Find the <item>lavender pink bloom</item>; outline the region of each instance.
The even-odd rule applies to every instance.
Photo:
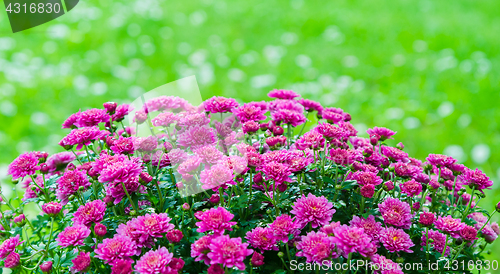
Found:
[[[220,264],[224,267],[231,268],[236,267],[240,270],[244,270],[245,266],[244,262],[245,258],[253,253],[253,250],[247,248],[248,244],[242,242],[241,238],[231,238],[227,235],[223,235],[213,238],[209,246],[210,251],[206,256],[211,260],[210,264]]]
[[[18,235],[14,236],[16,237],[12,237],[4,241],[0,246],[0,259],[4,259],[6,257],[11,253],[15,251],[15,248],[23,243],[25,241],[20,241],[20,236]]]
[[[314,111],[321,112],[323,109],[322,105],[318,102],[312,100],[306,99],[300,99],[296,102],[298,102],[304,107],[306,111],[310,112]]]
[[[391,137],[397,133],[387,128],[381,127],[375,127],[371,129],[366,130],[368,131],[366,132],[370,135],[376,134],[380,136],[380,140],[383,141],[387,139],[394,139]]]
[[[254,105],[250,104],[245,104],[233,110],[233,114],[234,114],[239,118],[242,123],[245,123],[249,121],[258,121],[265,120],[267,117],[263,114],[265,114],[266,110]]]
[[[301,257],[305,257],[307,263],[316,263],[323,264],[323,261],[327,260],[332,257],[334,258],[338,257],[335,251],[335,245],[331,238],[326,234],[322,232],[318,232],[310,231],[306,236],[302,236],[299,242],[297,242],[296,246],[298,250],[296,256]]]
[[[378,266],[378,269],[374,270],[373,274],[404,274],[399,264],[396,263],[389,259],[384,256],[377,254],[376,254],[370,258],[373,265]]]
[[[5,268],[9,268],[12,269],[16,267],[20,264],[20,256],[18,253],[14,252],[12,252],[5,258],[4,263]]]
[[[230,98],[220,97],[215,97],[215,96],[205,101],[203,104],[205,111],[212,113],[220,113],[231,112],[235,107],[236,109],[239,105],[234,99]]]
[[[203,189],[215,189],[222,185],[227,183],[234,179],[233,170],[222,164],[218,164],[213,166],[209,169],[204,169],[200,174],[200,180],[203,185],[202,186]]]
[[[411,209],[408,203],[399,200],[395,198],[388,198],[378,205],[379,210],[385,223],[389,225],[392,225],[396,227],[406,229],[410,228],[411,224],[411,220],[413,216]]]
[[[401,252],[414,253],[410,248],[414,246],[413,242],[411,240],[410,236],[401,229],[397,229],[392,227],[388,227],[390,228],[383,229],[379,236],[380,241],[386,249],[390,252]]]
[[[251,246],[255,248],[257,248],[261,250],[278,250],[278,246],[276,244],[278,239],[274,236],[273,231],[271,228],[267,228],[257,227],[252,230],[246,233],[246,238]]]
[[[90,109],[80,113],[77,120],[75,124],[78,127],[91,127],[96,126],[100,123],[105,123],[110,121],[110,117],[106,110],[102,109],[98,109],[94,108],[95,109]]]
[[[97,127],[85,127],[87,128],[74,129],[66,136],[61,140],[59,144],[64,147],[65,146],[77,146],[75,150],[80,150],[84,145],[86,146],[90,145],[94,141],[100,139],[108,135],[108,131],[102,131]]]
[[[58,235],[57,242],[59,242],[59,246],[63,247],[67,247],[71,246],[74,247],[83,245],[84,243],[83,241],[90,235],[91,231],[86,226],[78,224],[75,224],[75,225],[67,227]]]
[[[204,261],[205,264],[210,265],[210,263],[211,259],[206,255],[210,252],[210,245],[211,241],[216,237],[213,235],[205,235],[200,238],[194,242],[191,246],[191,257],[195,258],[195,261]]]
[[[295,215],[298,223],[301,225],[301,228],[305,227],[308,223],[311,223],[312,227],[315,228],[319,226],[327,225],[331,221],[333,214],[337,211],[333,208],[333,204],[327,200],[324,196],[317,197],[310,192],[307,197],[303,195],[303,196],[297,199],[293,205],[290,213]]]
[[[81,186],[85,189],[91,185],[86,173],[83,171],[73,170],[69,170],[64,173],[64,175],[57,180],[57,185],[56,194],[57,198],[61,200],[61,204],[65,205],[68,201],[69,196],[75,194]]]
[[[430,164],[435,166],[438,167],[450,166],[454,164],[457,160],[449,156],[438,154],[429,154],[429,155],[426,159]]]
[[[90,256],[90,252],[80,252],[78,256],[74,259],[72,261],[73,264],[72,269],[75,272],[85,272],[90,266],[91,260]]]
[[[473,170],[467,169],[465,173],[462,178],[464,180],[465,184],[469,185],[470,188],[474,188],[477,190],[481,190],[489,188],[493,185],[493,182],[480,170],[479,169]]]
[[[202,232],[213,231],[215,235],[219,235],[223,234],[225,230],[232,231],[232,226],[236,224],[236,222],[229,222],[235,217],[228,210],[222,207],[218,207],[216,208],[212,208],[206,211],[199,211],[194,214],[196,218],[201,221],[196,223],[196,226],[198,226],[197,232],[204,233]]]
[[[116,260],[121,259],[128,259],[132,256],[136,254],[136,247],[133,241],[129,237],[117,234],[112,238],[104,239],[102,243],[98,244],[97,249],[95,248],[96,258],[106,261],[107,263],[111,263]]]
[[[447,216],[445,217],[439,217],[435,222],[435,224],[436,228],[450,235],[454,238],[459,238],[460,234],[460,230],[466,225],[462,223],[460,219],[455,219],[451,216]]]
[[[180,146],[185,148],[190,147],[193,149],[208,145],[215,145],[217,140],[215,131],[213,128],[205,127],[192,127],[187,129],[179,135],[177,141]]]
[[[293,220],[289,215],[285,214],[279,216],[271,223],[269,227],[278,241],[282,241],[287,244],[290,235],[294,236],[298,234],[299,232],[299,226],[296,221]]]
[[[325,140],[323,137],[323,135],[316,131],[312,130],[312,131],[307,132],[299,138],[295,144],[297,148],[302,150],[309,149],[319,149],[324,147]]]
[[[156,250],[151,250],[145,253],[137,262],[135,266],[135,271],[140,274],[147,274],[168,273],[173,273],[168,264],[172,261],[173,254],[168,251],[166,247],[162,247]]]
[[[84,205],[80,206],[74,214],[73,221],[76,224],[81,224],[90,227],[94,223],[98,223],[102,221],[106,210],[106,204],[101,200],[95,200],[90,202],[89,202]]]
[[[27,152],[19,156],[9,165],[8,170],[8,174],[12,175],[12,178],[15,180],[22,178],[26,176],[35,175],[36,171],[40,169],[40,166],[38,166],[39,160],[34,152]]]
[[[297,97],[300,97],[300,95],[296,93],[291,90],[278,89],[274,89],[268,93],[268,97],[280,99],[293,99]]]

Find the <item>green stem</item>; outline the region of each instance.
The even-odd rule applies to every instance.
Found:
[[[158,191],[160,202],[160,211],[158,212],[163,212],[163,197],[158,181],[159,180],[155,180],[155,181]]]
[[[453,262],[461,252],[463,248],[466,243],[466,241],[462,241],[464,242],[459,246],[459,248],[457,252],[451,260],[451,262]]]
[[[446,235],[445,245],[443,249],[443,251],[441,255],[441,257],[444,257],[444,255],[446,251],[448,243],[448,235]]]
[[[464,222],[467,217],[470,210],[472,201],[474,197],[475,187],[474,185],[472,188],[472,191],[470,199],[466,209],[462,217],[462,220],[460,221]]]
[[[135,211],[136,211],[137,214],[138,210],[136,206],[130,196],[123,182],[121,182],[123,188],[125,193],[126,193],[126,195]]]

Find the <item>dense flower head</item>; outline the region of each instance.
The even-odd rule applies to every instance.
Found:
[[[176,123],[178,119],[178,118],[175,113],[169,112],[164,112],[159,114],[154,118],[152,120],[153,125],[157,127],[161,126],[165,127],[169,127],[171,125]]]
[[[64,175],[57,180],[57,185],[56,194],[57,198],[61,200],[61,204],[65,205],[68,201],[69,196],[75,194],[81,186],[85,189],[91,185],[86,173],[83,171],[73,170],[69,170],[64,173]]]
[[[254,105],[249,104],[245,104],[233,110],[233,114],[234,114],[239,118],[242,123],[245,123],[249,121],[258,121],[265,120],[267,117],[263,114],[265,114],[266,110]]]
[[[36,171],[40,169],[40,166],[38,166],[39,160],[36,156],[34,152],[27,152],[19,156],[9,165],[8,170],[8,174],[12,175],[13,179],[15,180],[19,178],[22,178],[26,176],[35,175]]]
[[[399,162],[399,163],[394,164],[395,173],[399,176],[402,177],[414,177],[418,175],[418,174],[422,174],[422,168],[419,167],[408,163],[409,164]]]
[[[122,161],[109,164],[106,168],[101,171],[98,178],[99,182],[103,183],[108,182],[124,182],[128,181],[132,178],[138,177],[142,171],[141,163],[137,161],[126,159]]]
[[[168,251],[166,247],[162,247],[156,250],[151,250],[145,253],[137,262],[135,266],[135,270],[137,273],[144,274],[168,273],[172,270],[170,269],[169,264],[173,258],[173,254]]]
[[[78,123],[81,113],[79,110],[79,112],[71,114],[63,123],[62,126],[63,129],[68,128],[76,128]]]
[[[414,253],[410,248],[414,246],[413,242],[411,240],[410,236],[401,229],[397,229],[392,227],[388,227],[390,228],[383,229],[380,235],[380,241],[386,249],[390,252],[401,252],[399,251],[410,253]]]
[[[64,147],[67,146],[77,146],[75,150],[80,150],[84,145],[86,146],[91,145],[92,141],[100,139],[108,135],[108,131],[101,131],[98,127],[94,126],[95,127],[89,127],[74,129],[66,136],[61,140],[59,144]]]
[[[136,254],[136,247],[133,241],[129,237],[117,234],[112,238],[108,238],[103,240],[103,242],[97,245],[97,249],[95,249],[96,258],[103,260],[110,263],[118,259],[128,259],[132,256]]]
[[[134,138],[132,137],[124,137],[120,136],[119,139],[113,141],[113,143],[110,148],[115,154],[133,154],[134,152]]]
[[[204,127],[190,127],[179,135],[177,141],[179,145],[183,147],[187,147],[196,148],[208,145],[214,145],[216,142],[216,134],[214,128]]]
[[[472,226],[468,226],[466,225],[460,230],[460,234],[461,238],[467,241],[473,241],[477,239],[478,239],[477,236],[478,231],[473,227]]]
[[[63,247],[67,247],[71,246],[75,247],[78,246],[83,245],[83,241],[90,235],[91,231],[86,226],[78,224],[74,224],[73,226],[66,227],[58,236],[57,241],[59,242],[59,246]]]
[[[489,188],[493,185],[493,182],[480,170],[479,169],[473,170],[467,169],[465,173],[462,178],[467,185],[472,188],[474,187],[477,190],[481,190]]]
[[[49,172],[53,172],[57,170],[61,170],[65,168],[67,164],[68,164],[75,160],[76,156],[71,152],[65,151],[66,152],[62,152],[54,154],[47,158],[47,159],[46,163],[49,168]]]
[[[51,271],[52,269],[53,262],[51,261],[47,261],[41,264],[40,265],[40,270],[45,273],[47,273]]]
[[[363,160],[363,156],[362,155],[359,151],[347,149],[338,148],[334,148],[329,151],[329,156],[326,157],[339,165],[348,165],[352,164],[357,161],[361,161]]]
[[[274,122],[278,124],[281,123],[292,125],[294,127],[296,127],[306,122],[306,118],[302,112],[297,112],[292,110],[286,109],[280,109],[282,110],[278,110],[271,113],[271,116]]]
[[[73,264],[72,269],[73,270],[76,272],[84,272],[89,268],[91,263],[90,252],[80,252],[78,256],[74,259],[72,261]]]
[[[106,210],[106,204],[101,200],[96,200],[89,202],[84,205],[80,206],[74,214],[73,221],[76,224],[80,224],[84,225],[88,227],[93,223],[98,223],[102,221]]]
[[[377,254],[376,254],[370,258],[371,260],[371,265],[376,266],[372,268],[374,269],[374,272],[372,273],[377,274],[404,274],[399,264],[389,259],[384,256]]]
[[[380,136],[380,140],[383,141],[387,139],[394,139],[391,137],[397,133],[387,128],[381,127],[374,127],[372,128],[367,130],[367,132],[370,136],[374,134]]]
[[[324,146],[325,140],[321,134],[318,132],[313,130],[308,132],[307,132],[302,136],[299,138],[295,144],[297,148],[302,150],[307,149],[314,149],[323,148]]]
[[[42,205],[42,211],[50,216],[53,216],[58,215],[62,208],[62,206],[60,203],[56,202],[49,202]]]
[[[372,185],[376,186],[381,184],[383,181],[376,173],[370,172],[356,171],[355,173],[349,174],[349,179],[356,180],[359,185],[363,186],[368,185]]]
[[[159,238],[164,236],[164,234],[173,229],[174,225],[170,223],[171,218],[169,218],[167,213],[155,213],[151,214],[145,214],[147,215],[137,217],[135,222],[133,222],[135,231],[135,233],[140,235],[143,239],[148,237]]]
[[[204,261],[205,264],[210,265],[210,259],[207,255],[210,251],[210,245],[211,241],[216,237],[213,235],[205,235],[200,238],[194,242],[191,246],[191,257],[195,258],[195,261]]]
[[[374,196],[375,190],[375,186],[373,185],[368,184],[360,187],[360,193],[363,197],[368,198],[372,198]]]
[[[333,209],[333,204],[327,200],[324,196],[317,197],[310,192],[307,197],[304,195],[296,200],[290,212],[295,215],[298,222],[303,229],[310,222],[313,228],[314,228],[328,224],[331,220],[333,215],[337,210]]]
[[[407,153],[397,148],[386,146],[382,146],[381,153],[394,161],[398,161],[407,162],[409,161],[409,158]]]
[[[319,123],[317,127],[315,128],[317,132],[321,134],[322,136],[328,140],[336,139],[340,140],[345,138],[349,135],[348,134],[345,130],[340,127],[327,123]]]
[[[133,109],[133,107],[127,104],[123,104],[118,106],[117,107],[114,114],[112,116],[112,120],[115,121],[119,122],[123,120],[125,116],[129,114]]]
[[[178,121],[176,125],[178,128],[189,127],[194,127],[207,126],[210,122],[210,118],[206,116],[208,115],[205,113],[195,113],[190,112],[186,113],[180,113],[178,116]]]
[[[77,120],[76,121],[75,125],[78,127],[91,127],[96,126],[100,123],[102,123],[109,122],[110,118],[110,117],[106,110],[104,109],[99,109],[93,108],[95,109],[90,109],[80,113]]]
[[[437,231],[430,229],[432,230],[428,230],[428,239],[427,237],[427,233],[426,231],[422,231],[421,245],[423,246],[422,250],[426,249],[427,243],[428,243],[431,248],[442,254],[444,250],[446,243],[446,239],[447,239],[446,235],[438,231]],[[443,255],[447,256],[450,254],[451,248],[447,245],[445,254]]]
[[[252,247],[257,248],[263,250],[278,250],[278,246],[276,245],[277,241],[277,238],[275,237],[272,229],[268,227],[267,228],[257,227],[252,230],[246,233],[246,238]]]
[[[183,235],[182,231],[178,230],[179,229],[175,229],[167,232],[166,235],[167,240],[171,242],[172,243],[176,243],[180,242],[183,237]]]
[[[12,252],[5,258],[4,263],[5,268],[9,268],[12,269],[16,267],[20,264],[20,256],[18,253],[14,252]]]
[[[114,198],[114,204],[118,204],[126,195],[125,191],[123,187],[125,186],[126,191],[130,194],[140,190],[140,185],[138,176],[134,177],[129,177],[126,181],[122,182],[110,182],[106,184],[105,185],[106,194],[110,197]]]
[[[289,175],[291,175],[291,173],[290,169],[287,165],[277,162],[272,162],[264,164],[261,168],[261,169],[269,180],[273,180],[278,184],[291,181],[290,180]]]
[[[297,256],[306,258],[307,263],[311,263],[313,262],[323,264],[323,261],[332,257],[338,257],[334,250],[335,248],[334,244],[327,234],[320,232],[316,232],[312,231],[301,237],[300,241],[296,244],[298,251],[296,255]]]
[[[454,164],[457,160],[449,156],[438,154],[429,154],[429,155],[426,159],[430,164],[435,166],[437,167],[450,166]]]
[[[20,241],[20,236],[18,235],[14,236],[16,237],[12,237],[4,241],[0,246],[0,259],[2,259],[6,257],[11,253],[15,251],[15,248],[23,243],[23,241]]]
[[[224,184],[230,182],[234,178],[233,171],[225,165],[218,164],[213,166],[209,169],[204,169],[200,174],[200,180],[203,185],[202,186],[203,189],[211,189],[216,188]]]
[[[290,216],[286,214],[281,214],[283,215],[278,216],[270,225],[269,227],[278,241],[282,241],[287,244],[289,237],[289,235],[294,235],[298,234],[299,230],[299,226],[296,221],[293,220]]]
[[[213,231],[217,235],[222,234],[225,230],[232,231],[231,227],[237,223],[235,222],[230,222],[235,216],[226,209],[222,207],[218,207],[216,208],[212,208],[206,211],[199,211],[195,213],[195,217],[201,221],[196,223],[196,226],[198,226],[197,232],[201,232]]]
[[[304,107],[299,103],[295,100],[285,99],[277,99],[275,100],[267,103],[268,108],[271,112],[272,113],[279,110],[287,110],[292,111],[298,113],[303,113],[304,111]]]
[[[402,193],[404,193],[408,195],[409,197],[413,197],[419,195],[422,191],[422,185],[418,182],[412,179],[412,180],[402,183],[400,186]]]
[[[211,264],[220,264],[225,267],[231,268],[236,267],[240,270],[244,270],[245,266],[244,262],[245,258],[253,253],[253,250],[247,248],[248,244],[242,242],[242,238],[231,238],[227,235],[223,235],[213,238],[209,246],[210,251],[206,256],[211,260]]]
[[[453,237],[458,239],[460,231],[466,224],[462,223],[460,219],[455,219],[451,216],[442,217],[440,216],[435,222],[435,224],[436,228],[444,232],[445,233],[449,234]]]
[[[291,90],[278,89],[274,89],[268,93],[268,97],[280,99],[293,99],[297,97],[300,97],[300,95],[296,93]]]
[[[376,221],[374,216],[373,215],[369,215],[366,219],[361,217],[355,216],[353,216],[353,219],[348,223],[352,226],[355,227],[362,228],[366,234],[370,236],[374,241],[378,241],[379,235],[383,228],[382,224]]]
[[[301,104],[304,108],[305,110],[310,112],[314,111],[321,112],[323,109],[321,103],[308,99],[300,99],[296,101]]]
[[[195,149],[194,152],[202,161],[202,163],[208,164],[212,165],[215,164],[222,158],[223,154],[220,150],[219,150],[214,146],[208,145]]]
[[[436,219],[436,215],[434,213],[428,212],[424,212],[420,214],[419,219],[419,223],[423,225],[424,226],[429,227],[433,225]]]
[[[363,256],[368,257],[376,252],[376,247],[372,241],[372,239],[369,235],[365,233],[363,228],[361,228],[354,226],[341,225],[333,230],[334,236],[332,240],[336,246],[341,255],[347,258],[349,253],[357,252]]]
[[[413,216],[411,213],[411,209],[408,203],[399,200],[395,198],[388,198],[378,205],[379,210],[385,223],[389,225],[392,225],[396,227],[406,229],[410,228],[411,220]]]
[[[204,108],[206,112],[215,113],[220,113],[231,112],[233,109],[238,107],[239,105],[235,100],[231,98],[219,97],[214,96],[203,103]]]
[[[132,274],[133,270],[132,269],[132,263],[130,260],[118,259],[113,262],[111,274]]]

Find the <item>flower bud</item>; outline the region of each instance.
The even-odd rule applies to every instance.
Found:
[[[107,230],[106,226],[100,223],[96,223],[94,227],[94,232],[98,237],[102,237],[106,235],[107,231]]]
[[[137,212],[135,210],[131,210],[129,213],[129,215],[133,216],[137,215]]]
[[[182,209],[187,211],[188,210],[190,209],[190,205],[188,203],[184,203],[182,206]]]
[[[335,188],[335,190],[342,190],[342,186],[340,185],[336,185]]]
[[[52,269],[53,262],[51,261],[47,261],[43,263],[40,266],[40,270],[44,273],[50,273]]]
[[[109,115],[113,115],[115,112],[117,107],[117,103],[115,102],[107,102],[103,104],[104,109],[106,110]]]
[[[400,263],[398,264],[404,263],[404,258],[400,257],[396,258],[396,263]]]
[[[11,252],[4,260],[4,267],[12,269],[16,267],[20,264],[20,256],[19,254],[15,252]]]
[[[412,207],[415,211],[419,210],[421,206],[420,202],[415,202],[412,206]]]
[[[42,207],[42,211],[48,215],[52,217],[53,217],[59,214],[62,208],[62,205],[56,202],[47,202],[49,203],[45,203]]]
[[[142,172],[140,175],[140,180],[145,184],[146,184],[150,183],[153,179],[153,177],[149,174],[146,172]]]
[[[263,265],[264,263],[264,256],[261,254],[257,252],[254,252],[251,258],[251,260],[250,262],[252,266],[258,267]]]
[[[500,212],[500,201],[498,204],[497,202],[496,208],[497,212]]]
[[[372,134],[370,137],[370,142],[374,147],[377,144],[380,138],[381,137],[377,134]]]
[[[278,252],[278,256],[279,258],[283,258],[284,257],[284,253],[282,252]]]
[[[82,192],[86,189],[85,188],[84,186],[79,186],[78,190]]]
[[[171,242],[172,243],[176,243],[180,242],[183,237],[183,235],[181,231],[177,229],[173,229],[175,230],[168,231],[166,235],[167,240]]]
[[[217,204],[220,202],[220,198],[219,195],[215,194],[214,194],[210,197],[209,201],[210,203]]]
[[[403,150],[404,148],[404,146],[402,142],[399,142],[396,146],[398,149]]]
[[[26,222],[26,218],[24,214],[21,214],[17,216],[13,219],[13,221],[16,225],[20,227],[24,226]]]
[[[73,163],[69,163],[67,166],[67,170],[75,170],[76,168],[76,167]]]
[[[104,201],[102,202],[105,202],[108,207],[110,207],[114,205],[114,199],[113,197],[108,195],[109,196],[105,196],[102,200]]]
[[[41,165],[40,163],[40,172],[43,174],[47,174],[49,172],[50,168],[46,163],[42,163]]]
[[[277,135],[281,135],[285,132],[284,131],[283,127],[279,126],[275,126],[272,130],[274,135],[279,136]]]
[[[435,220],[436,220],[436,216],[432,213],[428,212],[423,212],[425,213],[420,214],[419,219],[419,223],[426,227],[428,227],[432,226]]]
[[[384,190],[388,191],[392,191],[394,188],[394,183],[391,181],[386,181],[388,182],[384,182]]]

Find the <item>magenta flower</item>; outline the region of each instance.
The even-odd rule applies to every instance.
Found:
[[[110,148],[115,154],[133,154],[134,152],[134,138],[132,137],[123,137],[121,135],[119,139],[113,141],[113,143]]]
[[[360,188],[360,193],[363,197],[368,198],[372,198],[375,192],[375,186],[373,185],[365,185]]]
[[[334,236],[334,232],[336,228],[340,227],[342,225],[339,220],[339,222],[333,222],[320,228],[320,232],[322,232],[330,236]]]
[[[376,134],[380,136],[380,140],[383,141],[387,139],[394,139],[391,137],[397,133],[389,129],[382,127],[375,127],[371,129],[366,130],[368,131],[367,132],[370,136],[374,134]]]
[[[212,189],[216,188],[233,180],[234,176],[232,170],[225,165],[221,164],[213,165],[210,169],[204,169],[200,174],[200,180],[203,185],[202,186],[203,189]]]
[[[462,223],[460,219],[455,219],[451,216],[448,216],[444,217],[438,217],[438,218],[435,222],[435,224],[436,228],[444,232],[445,233],[449,234],[454,238],[459,238],[460,234],[460,230],[467,224]]]
[[[245,237],[248,241],[252,247],[257,248],[261,250],[278,250],[278,246],[276,244],[278,239],[274,236],[273,231],[271,228],[267,228],[257,227],[252,230],[247,232]]]
[[[76,159],[76,157],[72,152],[64,151],[66,152],[62,152],[54,154],[47,159],[46,163],[49,168],[49,172],[53,172],[57,170],[62,170],[70,163]]]
[[[275,89],[268,93],[268,97],[280,99],[293,99],[297,97],[300,97],[300,95],[296,93],[291,90]]]
[[[269,227],[278,241],[282,241],[285,243],[287,243],[290,235],[297,235],[299,232],[299,226],[289,215],[285,214],[279,216],[271,223]]]
[[[110,117],[106,110],[102,109],[98,109],[94,108],[95,109],[90,109],[80,113],[77,120],[75,125],[78,127],[91,127],[96,126],[100,123],[105,123],[110,121]]]
[[[195,261],[204,261],[205,264],[210,265],[210,259],[207,255],[210,251],[210,247],[211,241],[216,237],[212,235],[205,235],[194,242],[191,246],[191,257],[195,258]]]
[[[197,232],[202,233],[208,231],[213,231],[215,235],[220,235],[224,233],[224,230],[232,231],[231,227],[237,223],[235,222],[229,222],[235,217],[228,210],[222,207],[218,207],[216,208],[212,208],[206,211],[199,211],[194,214],[197,219],[202,220],[195,225],[198,226]]]
[[[63,247],[67,247],[71,246],[73,247],[80,246],[84,244],[84,240],[90,235],[91,231],[86,226],[78,224],[74,224],[73,226],[67,227],[60,233],[59,234],[57,239],[55,239],[59,242],[59,246]]]
[[[301,257],[305,257],[307,263],[313,263],[311,262],[322,264],[324,260],[327,260],[332,257],[335,258],[339,256],[334,252],[335,246],[330,237],[326,234],[322,232],[318,232],[310,231],[306,236],[302,236],[299,242],[297,242],[296,246],[299,251],[297,252],[296,256]]]
[[[57,198],[61,200],[61,204],[65,205],[68,201],[69,196],[74,195],[79,189],[81,186],[85,189],[91,185],[87,175],[84,171],[73,170],[69,170],[64,173],[64,175],[57,180],[57,185],[56,194]]]
[[[77,128],[76,124],[78,123],[81,113],[79,110],[79,112],[72,114],[63,122],[62,127],[63,129],[68,128]]]
[[[225,155],[214,146],[208,145],[196,149],[193,151],[202,161],[202,163],[208,164],[212,165],[217,163],[223,156],[223,155]]]
[[[119,260],[115,260],[113,263],[111,274],[132,274],[133,270],[132,269],[132,262],[129,260],[117,259]]]
[[[386,156],[393,161],[400,161],[405,162],[409,161],[409,157],[407,153],[397,148],[386,146],[382,146],[382,147],[381,151],[384,156]]]
[[[400,228],[406,229],[410,228],[411,224],[411,220],[413,216],[411,213],[411,209],[408,203],[399,200],[395,198],[387,198],[385,201],[378,205],[379,210],[383,218],[385,223]]]
[[[378,241],[378,239],[383,228],[381,223],[380,223],[376,221],[374,216],[370,215],[365,219],[357,216],[353,216],[353,218],[349,223],[351,226],[361,228],[364,230],[364,233],[371,237],[373,241]]]
[[[167,240],[171,242],[172,243],[177,243],[181,241],[183,237],[183,235],[182,231],[178,230],[179,229],[175,229],[167,232],[166,235]]]
[[[219,97],[214,96],[203,103],[204,108],[206,112],[215,113],[220,113],[231,112],[233,109],[238,107],[239,105],[235,100],[231,98]]]
[[[381,184],[384,181],[379,177],[378,177],[376,173],[370,172],[357,171],[354,173],[349,174],[349,179],[356,180],[358,184],[362,186],[367,185],[372,185],[376,186]]]
[[[12,237],[4,241],[0,246],[0,259],[4,259],[6,257],[11,253],[15,251],[15,248],[23,243],[25,241],[20,241],[20,236],[18,235],[14,236],[16,237]]]
[[[315,228],[319,226],[327,225],[331,221],[333,214],[337,211],[333,208],[333,204],[327,200],[324,196],[317,197],[310,192],[307,197],[304,195],[296,200],[290,212],[296,216],[298,222],[301,226],[301,228],[305,227],[309,223],[311,223],[312,227]]]
[[[170,223],[171,218],[169,218],[167,213],[162,213],[158,214],[155,213],[151,214],[147,214],[143,216],[136,217],[136,222],[134,222],[135,233],[141,235],[141,238],[150,237],[156,238],[160,238],[164,236],[164,234],[173,229],[174,229],[174,225]]]
[[[98,223],[102,221],[106,210],[106,204],[101,200],[95,200],[79,207],[77,211],[74,213],[73,222],[76,224],[81,224],[90,227],[94,223]]]
[[[14,252],[12,252],[5,258],[4,263],[5,268],[9,268],[12,269],[16,267],[20,264],[20,256],[18,253]]]
[[[231,268],[236,267],[240,270],[244,270],[245,266],[244,262],[245,258],[253,253],[253,250],[247,248],[248,244],[242,242],[241,238],[231,238],[227,235],[222,235],[212,239],[212,240],[209,246],[210,251],[207,255],[210,260],[212,265],[215,264],[220,264],[224,267]]]
[[[245,123],[249,121],[258,121],[265,120],[267,117],[263,114],[265,114],[266,110],[254,105],[249,104],[245,104],[233,110],[233,114],[234,114],[239,118],[242,123]]]
[[[106,226],[100,223],[96,223],[94,227],[94,232],[96,236],[100,237],[104,237],[106,235],[107,231],[107,230]]]
[[[217,140],[215,131],[213,128],[205,127],[192,127],[179,134],[177,141],[180,146],[185,147],[198,148],[207,145],[215,145]]]
[[[372,239],[369,235],[365,233],[363,228],[342,225],[334,229],[334,236],[332,240],[336,246],[339,254],[347,258],[349,253],[357,252],[363,256],[368,257],[372,255],[376,252],[376,247],[372,241]]]
[[[457,160],[449,156],[438,154],[429,154],[429,155],[426,159],[430,164],[435,166],[438,167],[450,166],[454,164]]]
[[[102,243],[98,244],[97,249],[95,249],[96,258],[106,261],[107,263],[111,263],[116,260],[121,259],[129,259],[131,256],[136,255],[136,247],[133,241],[128,237],[118,234],[117,234],[112,238],[104,239]]]
[[[377,274],[403,274],[405,273],[401,270],[401,266],[397,263],[393,262],[392,260],[388,259],[384,256],[378,254],[376,254],[371,257],[372,264],[378,266],[379,268],[372,273]]]
[[[39,160],[34,152],[27,152],[19,156],[9,165],[8,170],[8,174],[12,175],[13,181],[23,177],[33,175],[41,168],[38,166]]]
[[[337,164],[338,165],[342,165],[344,166],[352,164],[357,161],[363,161],[363,157],[361,153],[357,151],[348,149],[336,148],[329,150],[329,156],[326,157],[331,160]]]
[[[277,184],[281,184],[285,182],[290,182],[290,178],[291,172],[288,166],[284,164],[277,162],[270,162],[262,165],[261,169],[269,180],[274,180]]]
[[[42,205],[42,211],[50,216],[56,216],[61,211],[62,207],[62,205],[56,202],[49,202]]]
[[[90,256],[90,252],[80,252],[78,256],[74,259],[72,261],[73,264],[72,269],[75,272],[85,272],[90,266],[91,260]]]
[[[331,140],[335,139],[340,140],[345,138],[349,135],[343,129],[337,126],[327,123],[319,123],[317,127],[315,128],[317,132],[323,135],[323,137],[327,139],[327,140]]]
[[[52,261],[45,261],[44,263],[40,264],[40,267],[39,265],[41,271],[45,273],[49,273],[52,269],[53,263]]]
[[[88,146],[95,140],[100,139],[108,135],[108,131],[102,131],[97,127],[85,127],[87,128],[74,129],[66,136],[61,140],[59,144],[64,147],[65,146],[77,146],[75,150],[80,150],[84,145]]]
[[[138,177],[142,171],[141,163],[136,162],[134,157],[134,159],[130,160],[127,159],[119,162],[110,163],[101,171],[98,179],[100,183],[113,182],[124,182],[128,181],[132,178]]]
[[[157,127],[161,126],[165,127],[169,127],[170,125],[174,124],[178,121],[178,117],[174,113],[168,112],[158,114],[152,121],[153,125]]]
[[[314,130],[307,132],[302,136],[299,138],[295,144],[297,148],[301,150],[310,149],[320,149],[324,147],[324,144],[325,140],[322,135],[318,132]]]
[[[281,146],[285,145],[286,143],[287,138],[284,136],[273,136],[265,139],[266,144],[270,147]]]
[[[446,242],[446,235],[440,232],[434,230],[430,230],[428,231],[429,247],[429,251],[433,247],[436,251],[442,254],[443,253]],[[422,231],[421,245],[423,246],[422,250],[425,250],[427,242],[427,240],[426,231]],[[449,255],[451,250],[449,246],[446,246],[446,251],[444,255],[447,256]]]
[[[423,212],[419,217],[419,223],[426,227],[429,227],[433,225],[436,219],[436,217],[434,213],[428,212]]]
[[[400,185],[401,191],[406,194],[410,197],[414,197],[418,195],[422,192],[422,185],[414,180],[412,178],[412,180],[405,182]]]
[[[125,188],[129,194],[135,192],[140,189],[139,177],[138,176],[136,177],[129,177],[129,179],[128,180],[123,182],[123,185],[122,184],[121,182],[114,182],[106,183],[105,185],[106,195],[110,197],[114,198],[114,204],[118,204],[126,195],[126,194],[123,188],[124,184]]]
[[[133,107],[127,104],[123,104],[118,106],[117,107],[114,114],[112,116],[112,120],[115,121],[119,122],[123,120],[125,116],[129,114],[133,109]]]
[[[273,120],[276,124],[282,123],[291,125],[294,127],[296,127],[306,122],[307,120],[303,113],[302,112],[298,112],[291,110],[286,109],[283,109],[272,112],[271,116]]]
[[[137,262],[135,266],[135,271],[140,274],[147,274],[168,273],[172,273],[169,264],[172,260],[173,254],[168,251],[166,247],[162,247],[156,250],[151,250],[144,254]]]
[[[473,187],[477,190],[481,190],[489,188],[493,185],[493,183],[482,171],[478,169],[474,170],[467,169],[464,174],[463,177],[465,184],[469,185],[470,188],[474,188]]]
[[[471,226],[467,226],[466,224],[460,231],[460,235],[464,241],[473,241],[477,239],[478,239],[477,236],[478,231],[473,227]]]
[[[325,119],[332,123],[336,124],[344,120],[344,114],[342,109],[338,108],[324,108],[321,112],[321,118]]]
[[[299,99],[297,102],[301,104],[305,109],[306,111],[310,112],[314,111],[321,112],[323,109],[322,105],[318,102],[312,100],[306,99]]]
[[[392,227],[388,227],[390,228],[383,229],[380,235],[380,241],[389,252],[397,252],[401,251],[409,253],[414,253],[410,248],[414,246],[413,242],[411,240],[410,236],[401,229],[397,229]]]
[[[415,177],[422,173],[423,169],[419,166],[415,166],[415,165],[398,162],[399,163],[394,164],[395,174],[401,177]]]

